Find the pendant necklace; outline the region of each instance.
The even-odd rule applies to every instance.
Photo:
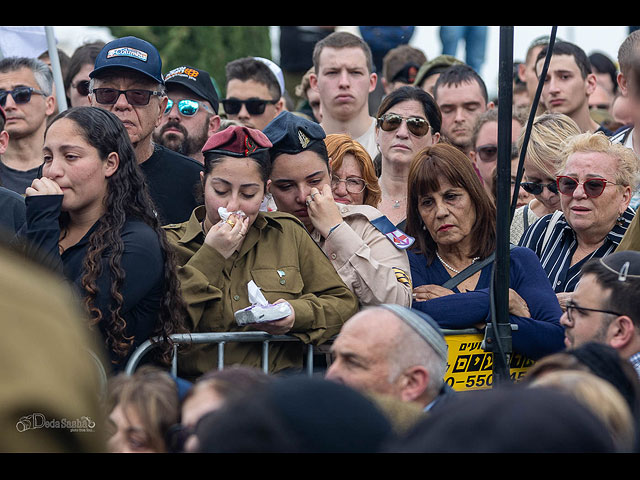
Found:
[[[437,257],[444,266],[455,273],[460,273],[460,271],[452,267],[442,259],[442,258],[437,251],[435,252]],[[474,259],[473,257],[471,264],[474,264],[481,257],[475,257]]]

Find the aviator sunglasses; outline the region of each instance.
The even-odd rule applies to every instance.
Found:
[[[95,95],[96,101],[101,104],[113,105],[119,100],[120,95],[124,94],[129,104],[133,106],[144,106],[148,104],[152,95],[163,96],[163,92],[140,89],[122,90],[111,88],[95,88],[90,92]]]
[[[429,132],[430,126],[429,122],[423,118],[419,117],[404,117],[398,114],[388,113],[390,114],[385,114],[378,118],[378,127],[385,131],[393,131],[399,128],[403,120],[406,121],[408,130],[414,135],[420,137],[424,136]]]
[[[603,192],[607,184],[618,185],[617,183],[611,182],[603,178],[593,178],[581,183],[575,178],[568,176],[557,176],[557,182],[558,190],[564,195],[572,196],[578,185],[583,185],[584,192],[587,196],[592,198],[600,196]]]
[[[234,115],[239,113],[243,104],[250,115],[261,115],[265,110],[267,104],[275,104],[280,100],[267,100],[256,98],[252,98],[244,100],[233,98],[221,100],[225,111],[228,114]]]
[[[17,104],[24,104],[29,102],[33,93],[45,96],[47,95],[43,92],[35,89],[31,87],[21,86],[23,87],[17,87],[12,90],[6,90],[0,91],[0,106],[5,107],[7,98],[10,93],[14,101]]]
[[[180,114],[184,116],[190,117],[194,115],[198,112],[200,105],[205,110],[209,111],[208,106],[205,104],[195,100],[188,99],[184,99],[177,102],[177,108]],[[167,106],[164,112],[165,115],[169,114],[174,105],[174,101],[169,98],[168,101]]]

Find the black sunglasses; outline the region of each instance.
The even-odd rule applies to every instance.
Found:
[[[7,98],[10,93],[14,101],[17,104],[24,104],[29,102],[33,93],[45,96],[47,95],[43,92],[35,89],[31,87],[22,86],[16,88],[12,90],[6,90],[0,91],[0,106],[5,107]]]
[[[414,135],[420,137],[424,136],[429,132],[430,126],[429,122],[425,119],[420,117],[404,117],[398,114],[388,113],[390,114],[385,114],[378,118],[378,127],[387,132],[395,130],[399,128],[404,120],[406,122],[408,130]]]
[[[527,192],[534,195],[540,195],[543,191],[545,187],[552,193],[557,194],[558,192],[558,188],[556,183],[551,183],[545,184],[533,182],[522,182],[521,187]]]
[[[90,83],[89,80],[81,80],[74,84],[71,84],[71,87],[77,90],[78,94],[82,96],[88,96],[90,91],[89,88]]]
[[[280,100],[267,100],[256,98],[252,98],[244,100],[233,98],[223,99],[221,102],[223,105],[225,113],[234,115],[239,113],[243,105],[245,105],[247,112],[251,115],[261,115],[265,110],[267,104],[275,104]]]
[[[110,88],[95,88],[90,92],[94,94],[97,102],[103,104],[112,105],[116,103],[121,95],[124,94],[129,104],[133,106],[143,106],[148,104],[152,95],[163,96],[163,92],[140,89],[121,90]]]

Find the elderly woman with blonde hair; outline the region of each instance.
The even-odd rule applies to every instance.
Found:
[[[570,138],[581,133],[576,123],[569,117],[560,113],[546,113],[537,117],[532,125],[524,161],[524,180],[521,184],[521,188],[535,197],[527,204],[516,209],[511,225],[511,243],[517,244],[524,233],[536,220],[548,214],[552,214],[560,208],[560,195],[557,189],[556,174],[561,162],[561,154],[564,143]],[[518,140],[518,150],[522,152],[525,131],[523,129]]]
[[[556,183],[560,196],[560,210],[543,217],[528,229],[519,244],[532,249],[539,258],[552,286],[562,306],[579,281],[581,268],[588,259],[603,257],[613,252],[619,244],[635,214],[629,203],[637,182],[638,162],[633,151],[619,144],[614,144],[602,133],[584,133],[571,138],[563,149],[562,161]]]

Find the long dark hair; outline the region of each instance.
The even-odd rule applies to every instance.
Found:
[[[112,151],[119,155],[119,168],[108,179],[107,193],[104,200],[105,212],[98,221],[95,229],[89,238],[89,245],[83,263],[83,275],[81,282],[84,293],[84,305],[90,316],[90,326],[100,324],[105,333],[108,347],[122,360],[130,353],[134,339],[125,335],[127,323],[120,313],[124,302],[121,292],[126,273],[121,266],[124,244],[121,233],[127,219],[134,218],[147,224],[156,232],[164,257],[164,267],[163,292],[159,316],[154,335],[160,337],[160,359],[168,363],[172,353],[171,334],[185,331],[184,324],[187,313],[186,306],[181,296],[176,269],[175,253],[170,246],[154,210],[153,203],[149,195],[143,174],[138,166],[134,150],[126,130],[119,118],[107,110],[95,107],[75,107],[60,113],[50,124],[64,117],[72,120],[89,144],[96,148],[101,158],[105,159]],[[94,304],[98,291],[97,280],[102,272],[101,258],[105,253],[108,257],[111,280],[110,292],[112,300],[109,317],[104,318],[103,313]],[[69,215],[63,212],[59,220],[62,232],[69,221]]]
[[[439,143],[426,148],[416,155],[410,167],[408,184],[406,233],[416,238],[412,249],[426,256],[429,264],[434,260],[437,245],[427,230],[422,230],[423,222],[418,209],[420,197],[430,193],[438,191],[440,187],[438,177],[442,176],[450,183],[466,190],[476,211],[476,221],[470,233],[474,240],[474,250],[470,256],[484,258],[495,250],[496,244],[496,221],[495,204],[482,185],[468,157],[451,145]]]

